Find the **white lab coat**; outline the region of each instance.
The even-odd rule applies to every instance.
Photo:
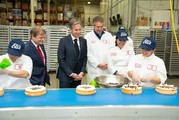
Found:
[[[95,34],[93,29],[92,31],[88,33],[85,36],[86,41],[87,39],[88,55],[87,53],[88,59],[87,63],[88,79],[88,83],[89,81],[94,79],[98,76],[102,75],[109,74],[109,70],[101,70],[101,69],[97,67],[100,63],[106,63],[107,65],[107,55],[111,47],[115,46],[115,40],[112,35],[108,32],[105,31],[100,40]]]
[[[19,78],[15,77],[5,74],[1,74],[0,77],[0,87],[6,89],[23,89],[29,86],[31,86],[31,84],[29,80],[30,76],[31,78],[32,68],[32,62],[31,58],[25,55],[23,55],[14,62],[11,61],[8,55],[9,54],[5,54],[5,55],[0,56],[0,62],[5,58],[6,58],[11,62],[11,66],[10,66],[5,69],[17,71],[20,70],[26,70],[29,74],[30,75],[26,78]]]
[[[161,59],[153,54],[149,57],[145,57],[141,54],[138,54],[131,58],[129,64],[127,68],[128,71],[133,71],[137,74],[138,74],[140,78],[147,77],[153,77],[158,76],[160,78],[161,82],[161,83],[165,83],[165,82],[167,78],[165,65],[162,59]],[[141,85],[143,87],[155,87],[155,83],[154,85],[153,83],[149,81],[150,82],[141,82],[140,86]]]
[[[126,44],[131,47],[134,48],[133,42],[132,37],[131,39],[128,35],[127,39],[128,37],[128,40]]]
[[[117,73],[120,73],[126,76],[127,76],[127,68],[129,61],[131,58],[131,57],[135,55],[133,48],[126,43],[123,47],[123,48],[120,49],[118,46],[116,46],[110,49],[108,56],[108,62],[110,73],[113,74],[117,71],[119,72]]]

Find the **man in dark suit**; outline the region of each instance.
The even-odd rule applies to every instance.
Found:
[[[45,39],[45,35],[46,33],[44,29],[43,28],[39,26],[34,26],[36,27],[33,27],[30,33],[31,35],[31,39],[25,45],[25,47],[24,54],[28,56],[32,59],[33,63],[33,67],[32,74],[30,80],[31,84],[34,85],[41,85],[45,86],[46,84],[50,85],[50,78],[47,72],[47,58],[44,46],[43,44]]]
[[[71,19],[69,23],[69,27],[71,32],[72,33],[67,36],[63,38],[59,41],[58,52],[58,60],[59,66],[57,76],[60,82],[59,83],[59,87],[62,88],[74,88],[82,83],[81,82],[81,81],[84,74],[86,70],[87,54],[87,44],[85,39],[81,37],[80,38],[81,30],[81,22],[75,19]]]

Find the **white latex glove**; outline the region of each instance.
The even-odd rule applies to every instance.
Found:
[[[138,74],[137,73],[133,73],[132,76],[132,80],[137,84],[141,83],[141,80]]]
[[[152,75],[148,74],[147,74],[141,78],[141,81],[144,82],[150,82],[153,77]]]
[[[8,74],[10,72],[8,70],[4,69],[0,69],[0,75]]]
[[[116,75],[116,76],[124,78],[127,78],[127,75],[126,74],[121,72],[117,72]]]

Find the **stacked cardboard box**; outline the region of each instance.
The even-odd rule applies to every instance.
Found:
[[[148,17],[137,17],[136,24],[136,26],[148,26]]]

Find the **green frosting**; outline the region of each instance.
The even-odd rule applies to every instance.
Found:
[[[0,66],[0,68],[3,69],[4,69],[10,66],[11,65],[10,61],[6,58],[5,58],[1,61]]]

